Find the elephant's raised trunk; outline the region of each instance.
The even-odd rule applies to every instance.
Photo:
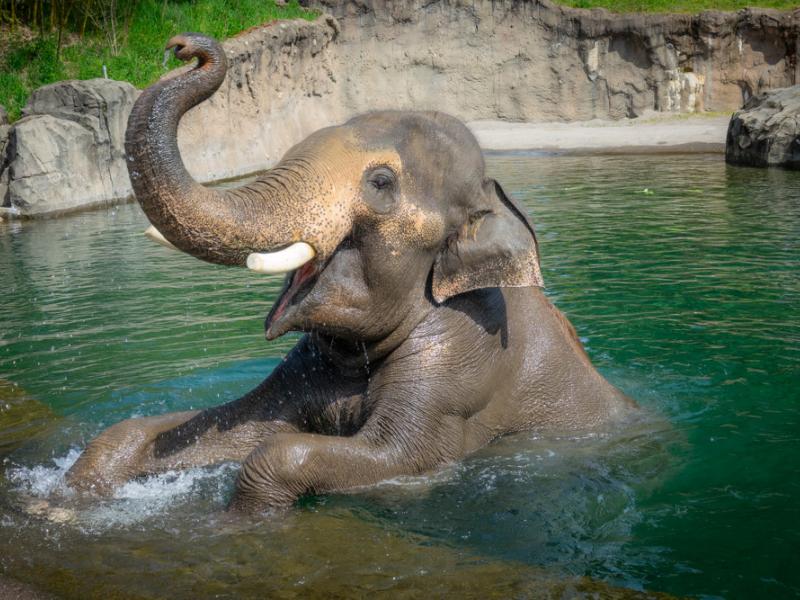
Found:
[[[303,164],[282,164],[251,184],[225,191],[209,189],[197,183],[187,172],[178,149],[177,132],[180,119],[187,111],[210,97],[220,86],[226,76],[227,62],[223,49],[217,42],[203,35],[187,33],[172,38],[166,48],[174,48],[176,57],[184,61],[197,57],[197,65],[189,71],[159,82],[145,90],[135,104],[129,119],[125,144],[130,177],[135,195],[148,218],[169,243],[198,258],[218,264],[244,265],[250,253],[275,250],[296,242],[307,241],[303,237],[304,229],[298,221],[303,215],[297,204],[309,198],[292,197],[289,192],[296,180],[304,178]]]

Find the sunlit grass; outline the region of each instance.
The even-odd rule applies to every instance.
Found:
[[[676,1],[668,0],[558,0],[560,4],[578,8],[604,8],[613,12],[659,12],[696,13],[707,10],[734,11],[749,7],[772,8],[786,10],[800,8],[800,1],[781,0],[680,0]]]
[[[56,60],[56,44],[54,35],[26,40],[20,35],[9,38],[0,55],[0,104],[6,107],[12,120],[17,119],[32,90],[46,84],[65,79],[89,79],[103,76],[104,64],[109,78],[126,81],[143,88],[164,73],[162,48],[171,36],[184,31],[202,32],[223,39],[256,25],[279,19],[303,18],[314,19],[317,13],[304,10],[293,0],[285,6],[277,6],[273,0],[201,0],[187,1],[140,0],[136,5],[129,31],[120,35],[119,52],[115,55],[102,33],[87,34],[83,40],[74,35],[69,36],[60,60]],[[166,68],[177,66],[172,61]]]

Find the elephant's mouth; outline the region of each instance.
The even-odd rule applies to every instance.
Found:
[[[284,287],[278,299],[266,317],[265,325],[266,339],[271,340],[276,339],[291,329],[291,317],[298,307],[314,286],[322,269],[317,260],[312,260],[295,270],[287,279]]]
[[[312,317],[304,309],[304,304],[308,304],[307,298],[322,279],[334,272],[328,279],[335,278],[343,263],[350,264],[346,257],[350,256],[355,248],[355,244],[352,235],[348,235],[340,243],[327,260],[318,255],[293,271],[287,278],[279,297],[267,315],[265,323],[266,340],[273,340],[296,328],[305,330],[313,324],[308,320]],[[322,293],[315,293],[314,302],[327,302]],[[325,287],[327,282],[323,281],[321,285]]]

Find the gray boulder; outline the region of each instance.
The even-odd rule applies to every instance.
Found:
[[[48,115],[38,115],[20,120],[13,130],[12,153],[9,169],[8,204],[26,215],[36,215],[67,210],[83,205],[97,203],[111,197],[112,181],[105,169],[103,148],[96,146],[92,130],[82,126],[77,122]]]
[[[733,114],[729,125],[726,144],[726,161],[731,164],[762,167],[774,166],[800,170],[800,84],[791,87],[773,90],[751,98],[740,111]]]
[[[37,89],[24,109],[23,116],[10,130],[5,152],[5,162],[0,152],[0,199],[2,205],[27,216],[67,211],[80,207],[128,198],[132,193],[124,158],[124,134],[128,116],[139,91],[128,83],[102,79],[85,81],[64,81]]]
[[[62,119],[73,121],[88,129],[92,130],[97,139],[98,143],[114,145],[123,141],[129,113],[139,92],[130,83],[100,78],[91,80],[73,80],[60,82],[35,89],[23,111],[23,116],[34,115],[49,115]]]
[[[9,118],[6,109],[1,104],[0,107],[0,126],[8,125],[9,123]]]

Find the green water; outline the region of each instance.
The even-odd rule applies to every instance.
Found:
[[[254,521],[222,513],[232,486],[234,466],[167,475],[125,486],[114,499],[88,502],[71,497],[61,481],[65,467],[98,430],[125,417],[213,405],[236,397],[259,382],[293,343],[292,337],[265,343],[262,322],[281,280],[208,265],[149,243],[140,233],[147,223],[135,204],[49,221],[6,225],[0,228],[0,379],[0,433],[11,441],[28,432],[16,421],[4,425],[3,414],[23,405],[37,417],[29,439],[4,459],[0,481],[0,564],[6,573],[72,598],[364,597],[382,593],[394,597],[518,597],[625,596],[625,590],[650,590],[681,596],[740,598],[790,598],[800,591],[800,173],[727,168],[719,156],[573,157],[519,154],[490,156],[490,172],[528,207],[537,226],[548,293],[575,324],[593,361],[608,379],[638,400],[649,416],[637,426],[618,434],[554,440],[526,434],[504,439],[463,462],[430,475],[391,482],[357,494],[307,500],[289,514]],[[74,511],[74,522],[61,525],[23,510],[39,498]]]

